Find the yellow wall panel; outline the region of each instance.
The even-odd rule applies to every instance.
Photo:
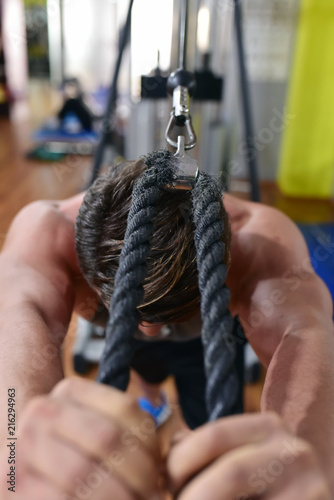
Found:
[[[285,194],[293,196],[329,198],[333,195],[334,172],[334,0],[301,0],[301,10],[287,103],[287,113],[295,115],[294,119],[290,120],[283,133],[281,155],[278,177],[279,186]]]

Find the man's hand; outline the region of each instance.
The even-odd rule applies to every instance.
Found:
[[[136,399],[111,388],[79,379],[66,379],[57,385],[49,395],[35,398],[27,406],[21,417],[20,434],[18,438],[18,477],[15,499],[20,500],[76,500],[80,498],[88,498],[92,500],[132,500],[158,498],[158,484],[160,457],[155,432],[155,425],[150,416],[139,409]]]
[[[295,437],[286,429],[278,416],[272,412],[267,414],[247,415],[222,419],[206,425],[176,441],[169,454],[167,465],[171,490],[178,500],[202,500],[206,498],[213,500],[241,500],[261,498],[261,500],[328,500],[332,498],[328,484],[321,471],[315,453],[309,444]]]

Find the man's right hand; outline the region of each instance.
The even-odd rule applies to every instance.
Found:
[[[80,379],[66,379],[57,385],[49,395],[35,398],[26,407],[20,418],[20,430],[17,443],[18,474],[15,498],[19,500],[74,500],[86,498],[93,500],[131,500],[160,498],[158,485],[160,457],[154,422],[150,416],[140,410],[135,398],[111,388]],[[4,485],[1,499],[12,498]]]

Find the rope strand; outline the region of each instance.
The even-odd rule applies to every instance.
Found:
[[[147,273],[146,262],[150,252],[150,245],[149,241],[154,229],[152,221],[157,211],[156,204],[162,190],[166,184],[171,184],[174,174],[173,162],[170,161],[171,153],[167,151],[160,151],[151,157],[146,157],[146,164],[148,168],[135,184],[132,196],[132,202],[129,212],[126,232],[120,257],[119,266],[115,278],[115,286],[109,309],[109,319],[106,330],[106,344],[99,367],[98,381],[111,385],[125,392],[129,381],[129,368],[133,353],[133,334],[139,324],[139,316],[137,308],[143,296],[143,282]]]
[[[193,211],[195,226],[195,243],[197,254],[197,263],[199,278],[199,287],[201,295],[202,341],[204,352],[204,364],[207,381],[206,386],[206,403],[209,420],[214,420],[230,413],[236,401],[238,390],[238,381],[234,366],[236,352],[235,345],[232,339],[233,319],[228,308],[230,293],[225,284],[227,270],[224,263],[225,247],[221,239],[224,229],[224,224],[221,218],[221,210],[219,200],[220,192],[215,181],[207,174],[201,172],[192,194],[193,200]]]

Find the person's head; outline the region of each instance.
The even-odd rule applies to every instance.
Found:
[[[194,225],[192,219],[192,210],[191,191],[165,191],[159,199],[157,214],[154,219],[154,233],[150,241],[151,251],[147,264],[148,271],[144,284],[144,297],[138,309],[142,320],[151,323],[170,323],[184,320],[199,310],[200,299],[194,238]],[[76,246],[80,266],[87,281],[99,294],[104,304],[108,307],[114,290],[114,280],[118,265],[127,223],[127,217],[131,202],[132,189],[136,180],[146,168],[143,159],[108,168],[106,174],[100,176],[86,194],[77,219],[76,230]],[[223,238],[226,247],[225,264],[229,262],[230,231],[226,213],[221,203],[221,215],[225,222],[225,230]]]

